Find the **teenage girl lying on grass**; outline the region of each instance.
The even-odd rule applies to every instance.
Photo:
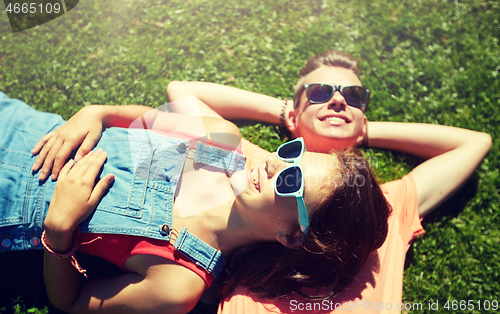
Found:
[[[391,210],[364,159],[351,150],[327,154],[308,152],[301,138],[284,144],[273,154],[266,153],[259,162],[243,157],[248,144],[239,145],[239,130],[231,123],[219,118],[192,117],[135,106],[95,106],[85,108],[65,123],[60,116],[36,111],[24,103],[0,93],[0,230],[3,237],[0,252],[45,248],[44,259],[45,284],[50,300],[57,308],[70,313],[185,313],[192,309],[202,294],[224,269],[226,259],[259,248],[268,249],[259,255],[262,275],[285,277],[295,273],[289,280],[291,291],[304,287],[321,287],[336,282],[330,289],[334,292],[346,286],[363,265],[369,254],[382,245],[387,233],[387,221]],[[77,250],[109,260],[126,271],[122,276],[100,279],[84,279],[80,273],[85,273],[72,253]],[[265,288],[286,294],[278,283],[266,282]],[[53,178],[48,178],[48,164],[54,160]],[[83,141],[74,158],[66,162],[71,152]],[[276,250],[290,258],[276,260]],[[268,265],[269,260],[280,267],[278,273]],[[355,177],[364,184],[349,184]],[[124,128],[102,128],[111,125],[128,127]],[[324,270],[339,269],[326,275]]]

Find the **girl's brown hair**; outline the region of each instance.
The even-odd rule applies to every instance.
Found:
[[[335,296],[351,283],[354,277],[363,266],[369,255],[384,243],[388,230],[388,218],[392,210],[385,198],[366,160],[352,147],[335,153],[340,165],[336,171],[335,187],[310,218],[310,226],[302,246],[298,249],[289,249],[276,242],[257,243],[240,249],[231,256],[227,268],[227,279],[222,290],[223,298],[238,284],[249,287],[251,291],[265,298],[274,299],[285,297],[293,293],[298,293],[308,299],[324,299]],[[305,294],[301,289],[306,288],[323,288],[320,293],[313,295]]]
[[[361,62],[349,53],[336,50],[328,50],[315,56],[308,60],[305,66],[300,70],[297,83],[295,87],[294,98],[293,97],[294,105],[296,109],[299,105],[300,96],[302,93],[303,82],[307,75],[319,68],[325,66],[337,67],[341,67],[352,70],[357,77],[360,78],[361,69],[359,63]]]

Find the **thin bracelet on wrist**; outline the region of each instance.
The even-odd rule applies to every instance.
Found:
[[[79,243],[79,235],[78,231],[74,233],[73,238],[73,247],[69,252],[65,253],[58,253],[53,250],[47,245],[46,240],[46,233],[44,229],[41,238],[41,242],[44,247],[49,254],[58,258],[59,259],[64,259],[71,258],[71,263],[76,270],[82,274],[87,278],[86,270],[82,268],[76,259],[74,255],[76,251],[81,245],[85,245],[101,239],[101,237],[98,237],[88,242],[83,243]]]

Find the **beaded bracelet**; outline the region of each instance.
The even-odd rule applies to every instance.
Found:
[[[280,120],[282,125],[285,125],[285,113],[287,105],[288,99],[286,98],[285,97],[282,101],[282,107],[280,115]]]
[[[82,268],[76,259],[74,255],[78,248],[83,245],[89,244],[97,240],[101,240],[101,237],[98,237],[90,241],[84,243],[78,244],[74,244],[78,242],[78,232],[74,233],[73,240],[73,247],[69,252],[61,254],[54,251],[47,245],[46,240],[46,234],[44,229],[41,238],[41,242],[44,247],[49,254],[56,257],[60,259],[64,259],[71,258],[71,263],[76,270],[87,278],[86,270]]]

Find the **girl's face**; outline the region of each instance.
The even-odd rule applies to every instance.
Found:
[[[363,133],[363,129],[366,119],[361,109],[349,106],[339,91],[336,91],[333,96],[328,102],[320,104],[311,104],[308,100],[304,89],[301,94],[299,105],[297,109],[295,109],[292,121],[293,125],[289,130],[297,137],[303,137],[309,151],[325,152],[344,147],[354,146],[356,141]],[[319,82],[328,83],[334,85],[348,86],[353,85],[361,86],[361,83],[357,77],[351,70],[340,67],[328,67],[324,66],[310,73],[302,84]]]
[[[250,168],[247,172],[248,180],[248,185],[244,191],[237,196],[237,202],[244,206],[246,212],[251,213],[248,217],[256,220],[258,224],[271,232],[278,230],[289,230],[291,226],[298,226],[298,211],[297,202],[295,197],[284,197],[276,195],[274,186],[277,175],[281,170],[291,164],[283,161],[276,157],[276,153],[271,153],[259,167]],[[318,153],[304,152],[301,163],[302,164],[304,181],[304,191],[303,196],[309,216],[313,213],[334,187],[335,172],[334,170],[338,162],[337,158],[331,155]]]

